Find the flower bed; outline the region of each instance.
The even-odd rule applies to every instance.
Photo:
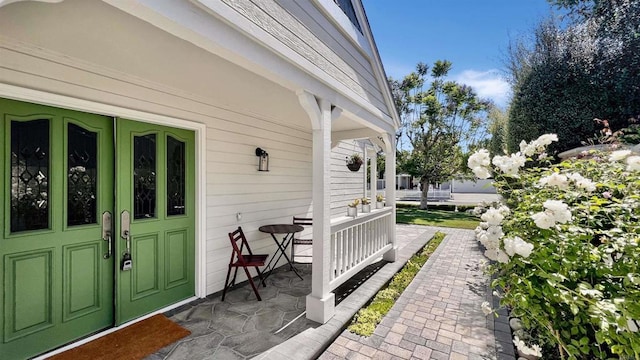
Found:
[[[558,137],[547,133],[531,143],[521,142],[519,153],[491,158],[486,150],[480,150],[470,157],[468,164],[478,178],[495,177],[494,185],[503,197],[504,204],[496,204],[482,214],[482,223],[476,230],[478,240],[486,247],[485,256],[494,261],[487,270],[496,277],[491,286],[500,290],[501,305],[509,308],[512,316],[520,319],[522,329],[517,331],[516,346],[545,359],[562,358],[577,359],[640,358],[640,265],[640,158],[626,150],[609,153],[591,153],[589,158],[571,159],[555,165],[544,152],[546,147]],[[487,302],[482,308],[488,313],[493,311]]]

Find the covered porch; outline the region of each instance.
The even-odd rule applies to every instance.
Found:
[[[419,249],[432,237],[437,229],[399,225],[397,261],[392,263],[385,261],[379,256],[350,280],[335,289],[336,303],[336,315],[324,325],[305,318],[305,299],[311,288],[311,264],[295,266],[304,275],[302,281],[286,267],[279,268],[267,281],[267,287],[259,287],[264,301],[257,301],[249,285],[245,284],[234,289],[228,293],[224,303],[218,293],[171,311],[165,315],[192,331],[192,335],[157,352],[148,358],[153,360],[162,359],[175,360],[210,357],[216,358],[243,359],[255,358],[260,359],[280,358],[284,352],[288,355],[284,358],[307,359],[316,358],[337,337],[353,316],[407,261]]]

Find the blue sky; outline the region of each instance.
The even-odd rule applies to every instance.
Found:
[[[510,93],[509,85],[504,81],[504,60],[510,40],[530,34],[536,23],[545,18],[552,12],[553,8],[546,0],[362,0],[388,77],[400,78],[414,70],[417,63],[421,61],[430,65],[436,60],[450,60],[453,65],[450,78],[474,87],[480,96],[492,99],[500,106],[506,106]]]

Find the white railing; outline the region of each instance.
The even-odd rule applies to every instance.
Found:
[[[332,221],[331,232],[330,288],[333,290],[392,248],[391,235],[395,222],[393,218],[393,210],[390,206],[382,209],[374,210],[370,213],[361,214],[356,218],[342,218]]]

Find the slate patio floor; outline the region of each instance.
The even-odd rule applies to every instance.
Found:
[[[258,288],[264,301],[258,302],[247,284],[227,293],[226,301],[221,303],[219,294],[184,306],[165,315],[191,331],[191,335],[149,356],[149,360],[223,359],[290,360],[315,359],[322,355],[321,359],[390,359],[394,358],[475,359],[515,359],[509,340],[509,333],[506,314],[495,320],[478,314],[482,300],[491,300],[488,280],[479,270],[477,264],[481,258],[481,252],[470,231],[410,225],[397,225],[398,261],[391,263],[381,261],[371,266],[357,278],[336,290],[337,303],[335,315],[328,323],[320,324],[307,320],[303,314],[306,296],[311,290],[311,265],[297,265],[297,269],[302,271],[303,281],[285,267],[278,268],[267,281],[267,287]],[[448,233],[445,240],[383,321],[372,341],[342,331],[353,316],[438,230]],[[417,314],[420,307],[432,304],[428,314]],[[475,336],[469,337],[465,327],[476,326]],[[445,318],[438,311],[450,308],[452,316]]]

